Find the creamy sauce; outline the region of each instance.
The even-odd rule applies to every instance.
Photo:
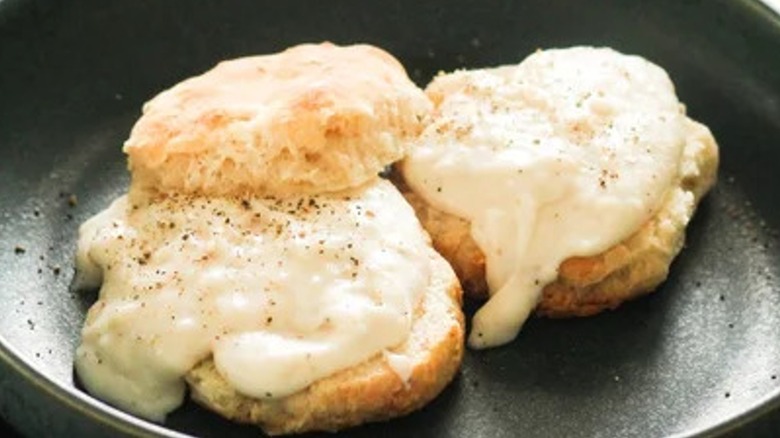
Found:
[[[428,240],[410,208],[390,183],[381,180],[355,190],[334,194],[282,199],[170,197],[160,200],[135,203],[125,196],[81,226],[77,262],[82,287],[101,287],[99,301],[90,309],[76,357],[76,369],[88,391],[130,412],[158,421],[181,403],[186,388],[182,376],[198,363],[212,355],[218,371],[237,391],[258,399],[288,396],[335,372],[357,364],[407,340],[411,329],[413,314],[429,282],[431,271]],[[400,358],[392,368],[407,374]]]
[[[411,356],[394,353],[389,351],[385,351],[385,360],[387,364],[401,380],[405,386],[409,386],[410,381],[414,368],[414,360]]]
[[[685,115],[666,72],[642,58],[622,55],[609,49],[575,48],[537,52],[518,66],[459,72],[438,77],[427,90],[438,103],[433,123],[426,129],[402,167],[411,187],[437,208],[471,221],[472,236],[486,256],[486,275],[491,297],[475,316],[468,344],[477,349],[511,342],[538,301],[543,287],[557,277],[557,268],[567,257],[595,255],[624,239],[654,215],[677,176],[685,139]]]

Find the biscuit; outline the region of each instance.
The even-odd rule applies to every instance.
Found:
[[[266,433],[273,435],[317,430],[334,431],[366,422],[379,421],[403,415],[420,408],[437,396],[456,374],[462,359],[464,347],[464,323],[461,309],[461,289],[449,265],[431,249],[430,256],[433,267],[432,279],[416,312],[410,337],[403,345],[395,348],[391,352],[410,362],[411,367],[408,379],[404,380],[389,366],[385,356],[380,354],[357,366],[346,369],[319,381],[302,391],[279,400],[263,400],[247,397],[235,391],[219,374],[212,359],[207,359],[188,373],[186,379],[190,387],[191,397],[197,402],[234,421],[260,425]]]
[[[359,185],[373,178],[387,165],[401,158],[406,152],[408,139],[418,135],[431,104],[424,93],[410,81],[400,63],[385,51],[368,45],[339,46],[324,43],[299,45],[277,54],[248,57],[222,62],[208,72],[184,81],[158,95],[146,104],[124,147],[132,174],[134,189],[214,195],[237,194],[247,192],[271,196],[332,192]]]
[[[437,248],[452,264],[468,295],[491,299],[475,316],[476,333],[468,342],[478,347],[498,345],[513,339],[529,311],[551,316],[589,315],[650,291],[666,278],[669,265],[682,246],[685,228],[699,200],[715,181],[718,161],[718,146],[707,128],[687,117],[666,71],[641,57],[622,54],[608,48],[576,47],[538,51],[516,65],[439,74],[425,89],[434,105],[431,120],[393,177],[414,208]]]
[[[225,358],[210,341],[224,335],[264,332],[253,328],[258,321],[281,331],[313,323],[306,307],[295,307],[296,320],[283,312],[285,299],[255,300],[250,305],[273,307],[277,317],[243,312],[248,326],[229,333],[210,307],[193,313],[199,317],[177,319],[144,302],[132,309],[149,308],[155,320],[143,323],[170,336],[153,337],[155,360],[132,362],[149,354],[143,337],[127,336],[121,324],[100,325],[80,348],[80,372],[95,373],[94,385],[85,385],[92,393],[138,415],[160,420],[181,402],[185,380],[195,401],[232,420],[258,425],[271,434],[338,429],[406,414],[430,402],[454,377],[463,358],[464,334],[461,287],[451,267],[433,248],[413,213],[392,185],[378,178],[379,171],[405,155],[409,142],[419,134],[432,106],[426,95],[411,82],[397,60],[379,48],[363,45],[341,47],[327,43],[297,46],[278,54],[225,61],[202,75],[184,81],[148,101],[125,146],[132,178],[129,196],[82,227],[79,254],[81,272],[95,285],[102,283],[101,272],[90,263],[95,227],[108,232],[97,253],[107,248],[110,261],[128,262],[127,278],[114,288],[121,307],[124,288],[147,270],[163,276],[169,271],[154,264],[181,261],[185,269],[175,271],[178,298],[170,300],[190,310],[204,302],[194,296],[212,288],[193,272],[214,264],[247,271],[242,262],[264,265],[262,256],[274,257],[274,266],[282,266],[284,257],[312,253],[315,244],[301,243],[279,257],[268,251],[241,258],[258,242],[273,242],[258,235],[267,232],[297,244],[314,234],[286,215],[305,214],[351,227],[322,227],[331,237],[350,237],[362,223],[378,218],[389,220],[371,232],[374,237],[386,236],[389,222],[395,231],[414,229],[397,240],[414,245],[394,253],[389,243],[374,251],[393,270],[393,256],[424,263],[414,290],[406,290],[398,275],[386,275],[392,280],[370,281],[351,300],[379,301],[374,316],[387,335],[403,323],[403,335],[344,366],[316,374],[326,367],[307,356],[298,362],[302,368],[313,367],[313,379],[285,387],[287,380],[270,378],[284,388],[252,395],[236,380],[258,371],[239,359],[226,368]],[[332,260],[327,240],[319,239],[319,269],[336,269],[347,283],[372,266],[372,260],[339,257],[352,243],[337,248]],[[112,355],[91,343],[104,328],[133,344],[116,360],[104,360],[94,351]],[[332,197],[348,203],[375,189],[393,195],[369,209],[353,203],[338,211],[321,199]],[[145,215],[139,223],[153,226],[127,230],[138,235],[132,240],[111,233],[132,214]],[[171,336],[166,324],[176,324],[183,319],[191,337]],[[101,302],[90,313],[99,314],[113,296],[103,284]],[[305,302],[315,302],[307,286],[294,285],[285,290],[305,295]],[[347,313],[361,311],[368,304],[336,301]],[[381,301],[383,287],[407,294],[387,298],[398,302]],[[255,346],[239,351],[267,365]],[[168,248],[169,244],[180,249],[160,258],[150,248]],[[336,356],[351,358],[357,353],[339,344]],[[144,251],[138,256],[121,245],[139,243]],[[269,364],[276,369],[295,376],[283,361]],[[357,332],[374,339],[377,332],[368,325]],[[155,390],[171,382],[162,404]],[[323,331],[354,327],[323,322]],[[246,306],[230,298],[222,301],[222,306]],[[255,199],[269,208],[250,211]],[[161,355],[167,341],[175,357]],[[127,368],[131,377],[116,384]],[[260,288],[252,279],[245,289]],[[224,331],[210,336],[215,327]],[[309,281],[309,270],[301,276]]]

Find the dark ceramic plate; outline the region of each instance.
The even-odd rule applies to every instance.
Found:
[[[231,424],[188,403],[161,426],[137,420],[90,398],[73,385],[72,356],[86,308],[94,298],[70,290],[77,225],[124,191],[128,180],[120,147],[145,100],[179,80],[206,69],[222,59],[277,50],[302,41],[370,42],[397,54],[416,81],[424,85],[437,70],[516,63],[536,48],[582,44],[607,45],[648,58],[667,68],[692,116],[710,125],[722,147],[720,182],[702,205],[690,227],[686,249],[672,267],[670,278],[655,294],[591,319],[530,321],[514,343],[499,349],[468,353],[461,374],[441,396],[423,411],[391,422],[360,427],[344,433],[349,436],[593,436],[717,434],[737,427],[780,404],[780,171],[780,20],[757,2],[733,0],[721,1],[590,2],[572,1],[282,1],[42,1],[0,0],[0,349],[0,413],[19,430],[32,436],[141,434],[219,436],[257,436],[256,429]]]

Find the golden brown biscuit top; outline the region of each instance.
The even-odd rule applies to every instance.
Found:
[[[134,184],[166,191],[208,194],[228,194],[247,191],[269,195],[328,192],[356,186],[374,177],[382,168],[405,155],[407,138],[417,134],[430,107],[427,97],[409,79],[400,63],[387,52],[369,45],[339,46],[324,43],[299,45],[277,54],[241,58],[223,62],[204,74],[186,80],[157,96],[147,103],[124,148],[129,157]]]

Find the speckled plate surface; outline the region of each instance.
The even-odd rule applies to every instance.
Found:
[[[468,353],[461,374],[439,398],[421,412],[390,422],[346,431],[345,436],[641,436],[716,434],[738,427],[780,404],[780,172],[780,20],[755,1],[580,2],[576,1],[344,1],[322,2],[278,1],[44,1],[0,0],[0,351],[0,413],[19,430],[30,435],[141,435],[256,436],[256,429],[231,424],[188,403],[161,426],[137,420],[90,398],[73,385],[72,357],[85,311],[95,297],[70,290],[77,225],[124,191],[128,180],[120,147],[145,100],[157,92],[226,58],[278,50],[302,41],[368,42],[382,46],[399,57],[421,85],[437,71],[517,62],[536,48],[582,44],[605,45],[649,58],[668,69],[692,115],[710,126],[721,144],[722,162],[719,184],[705,200],[690,228],[686,249],[672,267],[670,278],[654,295],[593,318],[560,321],[530,320],[516,341],[500,349]]]

